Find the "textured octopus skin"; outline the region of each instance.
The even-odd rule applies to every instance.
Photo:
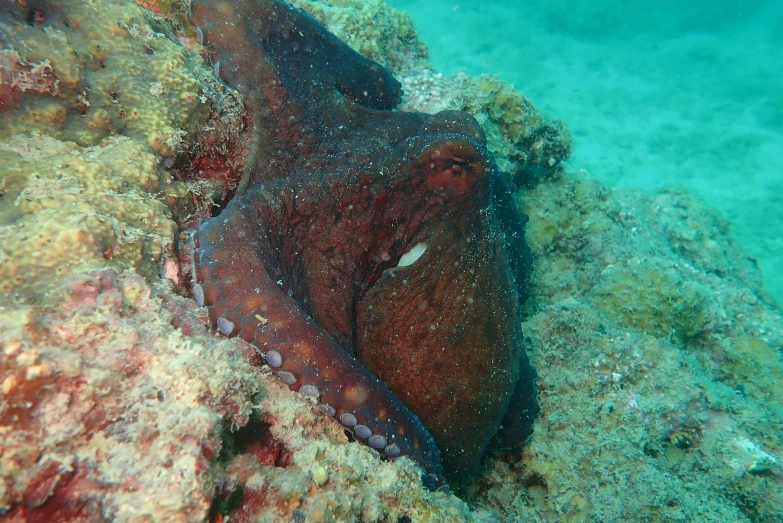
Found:
[[[240,337],[258,349],[279,378],[291,388],[317,401],[318,408],[386,457],[408,456],[424,468],[429,487],[444,485],[444,475],[474,470],[491,442],[507,447],[527,439],[537,407],[533,372],[521,347],[520,310],[530,272],[530,253],[524,239],[525,216],[517,210],[504,175],[498,172],[479,126],[467,113],[452,111],[432,115],[391,111],[401,100],[400,84],[381,66],[358,55],[305,13],[277,0],[207,0],[193,5],[192,20],[204,32],[225,81],[244,92],[252,115],[253,148],[236,195],[219,215],[205,221],[193,235],[193,295],[220,334]]]

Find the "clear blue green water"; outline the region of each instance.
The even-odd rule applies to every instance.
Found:
[[[783,304],[783,2],[772,0],[751,1],[719,0],[636,2],[628,0],[600,0],[584,2],[561,0],[431,1],[390,0],[391,5],[412,14],[421,38],[428,44],[433,65],[442,72],[495,73],[532,99],[547,116],[565,120],[574,134],[574,151],[568,168],[612,186],[652,191],[670,187],[688,189],[719,210],[731,224],[734,237],[761,266],[769,292]]]

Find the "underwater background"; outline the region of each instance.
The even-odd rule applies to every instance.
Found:
[[[575,174],[594,178],[613,187],[653,190],[664,187],[677,187],[693,192],[730,221],[733,235],[762,268],[767,288],[779,304],[783,302],[783,59],[783,3],[772,0],[673,1],[639,2],[622,0],[574,1],[436,1],[390,0],[391,5],[412,14],[421,39],[427,43],[434,68],[448,74],[462,69],[471,75],[493,72],[529,97],[548,117],[565,119],[575,139],[569,167]]]

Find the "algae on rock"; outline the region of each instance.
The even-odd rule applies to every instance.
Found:
[[[41,305],[49,305],[58,298],[64,277],[103,268],[132,269],[153,280],[161,276],[165,259],[172,259],[176,226],[168,207],[157,198],[167,190],[165,176],[161,184],[158,172],[158,160],[141,145],[127,138],[112,139],[99,146],[84,148],[43,135],[16,136],[0,146],[0,161],[6,175],[0,179],[0,280],[0,306],[31,302]]]
[[[86,2],[47,3],[42,27],[15,22],[28,15],[10,1],[0,11],[0,78],[11,80],[11,90],[0,89],[1,139],[17,134],[38,131],[60,140],[74,142],[81,146],[95,145],[108,136],[126,136],[147,145],[161,156],[168,157],[182,150],[185,144],[181,137],[194,133],[209,111],[200,96],[200,85],[192,72],[191,56],[184,52],[175,35],[145,10],[131,3],[109,0],[91,0]],[[49,81],[57,85],[56,91],[24,88],[19,82],[27,67],[19,64],[46,64]]]

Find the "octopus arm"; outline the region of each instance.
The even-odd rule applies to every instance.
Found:
[[[443,484],[440,455],[434,440],[418,419],[381,381],[337,344],[332,337],[313,321],[269,274],[264,264],[264,241],[248,218],[254,214],[247,209],[251,205],[245,198],[231,202],[222,214],[204,223],[199,231],[193,233],[194,293],[195,300],[207,309],[210,321],[222,335],[240,337],[258,350],[272,369],[274,374],[291,389],[311,398],[320,412],[335,419],[357,438],[388,457],[407,455],[425,469],[425,482],[432,486]]]

